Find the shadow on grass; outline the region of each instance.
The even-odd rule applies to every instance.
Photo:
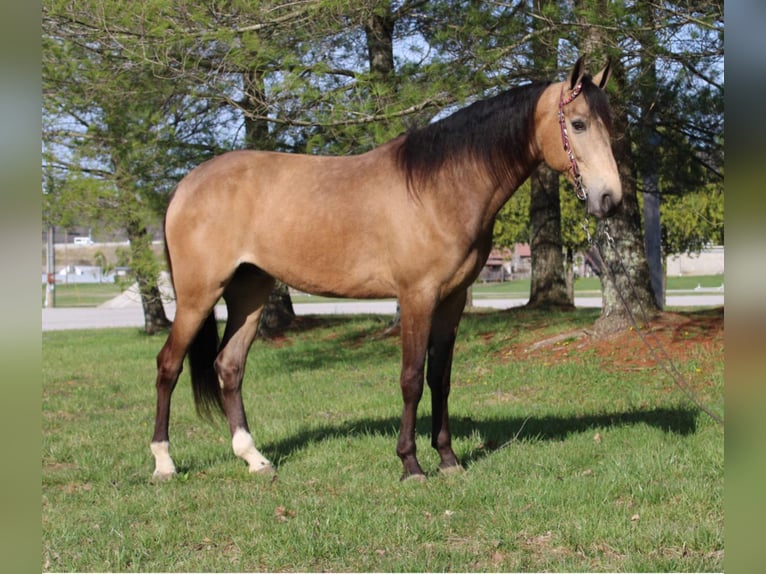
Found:
[[[451,417],[452,437],[459,438],[478,434],[483,442],[461,454],[461,462],[467,466],[490,455],[509,443],[520,441],[564,441],[571,435],[599,429],[644,425],[669,433],[685,436],[696,432],[699,410],[687,407],[658,408],[586,415],[489,418]],[[265,342],[279,349],[280,356],[270,368],[274,371],[316,370],[342,364],[367,364],[398,360],[398,341],[394,338],[385,342],[380,340],[380,335],[387,322],[382,316],[347,316],[319,317],[309,316],[297,321],[293,335],[322,328],[328,328],[328,334],[320,340],[280,347],[278,342]],[[391,439],[391,453],[395,447],[400,421],[398,417],[351,420],[303,430],[279,441],[258,445],[277,467],[280,463],[307,446],[329,438],[380,435]],[[476,313],[464,322],[463,329],[469,337],[488,332],[509,331],[509,318],[516,319],[510,326],[520,331],[551,322],[551,313],[531,310],[512,310],[497,312]],[[556,319],[569,327],[591,324],[596,311],[586,309],[555,315]],[[424,416],[418,420],[417,431],[420,436],[430,436],[430,417]]]
[[[564,441],[571,435],[601,429],[641,425],[647,425],[669,433],[685,436],[696,433],[698,410],[686,407],[660,408],[590,415],[533,417],[523,418],[494,418],[482,420],[469,417],[454,417],[450,419],[453,438],[467,437],[477,432],[483,439],[483,444],[462,455],[461,461],[464,466],[469,466],[473,463],[486,457],[509,443],[519,441]],[[337,425],[303,431],[278,442],[264,445],[265,452],[272,457],[276,465],[309,444],[319,442],[328,438],[379,435],[390,437],[392,452],[395,447],[400,420],[396,418],[350,420]],[[418,422],[417,429],[418,435],[430,436],[430,417],[422,417]]]
[[[399,365],[401,354],[399,335],[386,334],[391,322],[391,316],[375,314],[359,315],[335,315],[331,316],[311,315],[296,317],[293,323],[283,334],[267,340],[257,340],[251,352],[250,367],[247,372],[256,378],[260,376],[258,362],[259,353],[264,347],[277,354],[277,360],[268,364],[269,372],[293,372],[303,370],[318,370],[343,365],[377,365],[387,361],[394,365]],[[576,310],[559,313],[515,308],[501,311],[478,311],[467,315],[461,325],[458,343],[470,345],[472,339],[487,333],[502,333],[506,337],[517,337],[519,333],[538,328],[542,325],[555,330],[556,324],[570,330],[591,325],[597,316],[591,309]],[[323,329],[328,332],[321,338],[302,337],[307,333]]]
[[[257,379],[267,373],[293,373],[303,371],[319,371],[346,365],[363,365],[367,368],[387,362],[398,365],[400,352],[397,339],[380,336],[388,324],[380,315],[357,315],[324,317],[308,316],[296,318],[296,325],[282,336],[267,340],[257,340],[250,352],[249,367],[246,373],[254,379],[253,383],[257,385]],[[264,367],[259,363],[260,355],[264,350],[268,350],[272,358],[267,367],[268,371],[261,371]],[[322,336],[302,337],[304,333],[321,329],[326,331]]]

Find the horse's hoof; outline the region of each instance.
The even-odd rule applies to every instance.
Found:
[[[152,475],[152,482],[158,483],[165,482],[169,481],[175,477],[176,473],[175,471],[165,472],[155,470]]]
[[[249,470],[250,474],[265,478],[272,478],[276,476],[276,471],[272,464],[265,464],[255,468],[250,468]]]
[[[461,474],[465,472],[465,470],[463,466],[459,464],[454,465],[443,467],[439,467],[439,473],[444,476]]]
[[[425,474],[408,474],[404,473],[401,478],[401,482],[425,482],[427,479]]]

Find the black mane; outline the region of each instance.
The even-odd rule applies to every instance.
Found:
[[[534,82],[508,90],[493,97],[476,102],[438,121],[407,133],[398,152],[398,161],[401,169],[405,172],[409,189],[415,196],[445,164],[467,157],[482,165],[497,184],[507,180],[509,176],[525,177],[527,173],[519,173],[530,161],[530,143],[534,130],[534,110],[541,94],[551,82]]]
[[[445,118],[421,128],[409,131],[405,136],[398,151],[398,162],[406,177],[409,190],[416,197],[432,178],[447,164],[466,157],[482,165],[495,184],[500,185],[512,177],[517,179],[526,177],[528,173],[524,171],[531,161],[529,144],[534,136],[534,115],[535,107],[542,93],[551,83],[538,81],[510,89],[495,96],[474,103]],[[599,116],[611,134],[612,126],[609,105],[604,91],[594,84],[589,74],[582,77],[583,88],[582,93],[593,113]]]

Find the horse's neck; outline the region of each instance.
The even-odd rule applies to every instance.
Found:
[[[498,212],[531,174],[540,164],[541,160],[534,160],[528,165],[518,170],[518,175],[510,174],[504,181],[496,182],[487,176],[486,172],[477,167],[460,169],[461,177],[452,187],[450,197],[442,197],[441,200],[451,202],[463,214],[462,218],[466,226],[486,232],[491,230]],[[441,189],[442,194],[446,196],[447,189]]]
[[[486,239],[491,236],[497,214],[518,188],[535,168],[537,163],[524,172],[524,177],[510,176],[504,181],[499,183],[495,181],[483,170],[470,162],[445,174],[433,182],[434,184],[421,198],[424,203],[431,203],[430,211],[438,216],[438,225],[443,229],[450,229],[451,233],[463,236],[471,241]]]

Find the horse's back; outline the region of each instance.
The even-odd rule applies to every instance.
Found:
[[[209,253],[207,265],[220,265],[231,271],[242,263],[250,263],[293,286],[311,292],[363,297],[394,295],[395,288],[386,264],[388,243],[392,243],[390,232],[407,199],[403,180],[395,169],[393,159],[382,153],[345,157],[332,157],[257,151],[236,151],[221,155],[198,166],[181,181],[168,208],[166,219],[166,239],[171,260],[184,257],[197,260]]]
[[[169,205],[167,217],[172,218],[177,213],[185,218],[192,212],[235,216],[244,212],[252,216],[268,212],[296,212],[314,209],[333,213],[358,211],[357,216],[372,209],[382,210],[384,206],[397,201],[397,188],[401,187],[390,167],[380,154],[374,157],[365,155],[343,157],[321,156],[250,150],[226,152],[201,164],[191,171],[179,184]]]

